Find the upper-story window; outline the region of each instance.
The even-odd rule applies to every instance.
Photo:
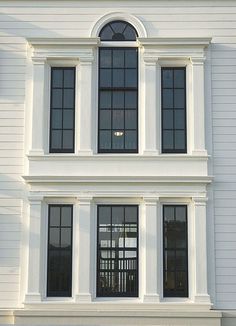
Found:
[[[133,26],[126,22],[122,21],[113,21],[104,26],[99,34],[102,44],[99,50],[99,115],[98,138],[98,152],[103,153],[138,153],[138,50],[135,44],[137,33]],[[135,42],[128,47],[121,45],[120,41],[124,42],[128,41]],[[112,47],[105,46],[108,41],[113,42]]]

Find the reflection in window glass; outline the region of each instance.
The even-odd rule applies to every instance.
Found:
[[[98,205],[98,224],[97,263],[97,296],[104,297],[114,297],[119,296],[130,297],[134,297],[138,296],[138,206],[134,205]]]

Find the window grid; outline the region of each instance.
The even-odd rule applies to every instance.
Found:
[[[98,139],[98,153],[138,153],[138,53],[137,48],[114,48],[107,47],[109,48],[100,48],[99,53],[99,111],[98,128],[99,132]],[[114,67],[114,52],[121,52],[122,50],[124,53],[124,67]],[[113,120],[115,112],[119,111],[123,111],[123,128],[120,127],[116,128],[114,126]],[[109,68],[106,68],[101,65],[101,55],[107,51],[111,51],[111,64]],[[123,86],[113,86],[114,80],[114,70],[123,71]],[[101,108],[101,97],[104,92],[110,93],[111,95],[110,104],[109,108]],[[131,67],[126,66],[126,55],[127,51],[135,53],[136,65]],[[111,71],[110,81],[110,85],[103,86],[101,82],[101,78],[102,72],[107,70]],[[110,116],[110,128],[106,128],[102,127],[101,118],[103,112],[109,112]],[[127,126],[127,114],[132,111],[136,113],[135,118],[135,125],[131,128]],[[126,71],[134,71],[135,86],[126,86],[127,82],[127,78]],[[123,106],[114,108],[114,96],[123,93],[124,97],[123,102]],[[108,143],[111,145],[106,148],[102,147],[101,136],[104,131],[109,132],[109,138]],[[114,133],[118,133],[123,133],[121,137],[122,137],[122,144],[123,148],[115,148],[115,142]],[[135,132],[135,146],[128,146],[126,142],[129,132]],[[128,102],[128,97],[132,94],[133,100],[135,104],[126,107],[126,102]]]
[[[47,276],[47,297],[71,297],[72,289],[72,244],[73,216],[73,205],[68,205],[50,204],[48,207],[48,241]],[[66,215],[63,215],[63,208],[69,209],[70,213],[70,221],[67,223],[65,223],[65,219]],[[58,221],[55,225],[55,215],[53,215],[53,209],[58,210],[57,221],[59,218],[59,224]],[[66,225],[62,225],[62,218],[64,217],[64,224]],[[64,233],[64,237],[63,239],[62,233]],[[66,234],[67,229],[69,232]],[[54,223],[52,222],[54,217]],[[54,240],[53,237],[53,232],[54,234]],[[56,236],[58,233],[59,237]],[[53,246],[53,241],[55,242]],[[58,232],[54,232],[58,230]]]
[[[97,297],[138,297],[138,205],[98,205],[97,210],[98,221],[97,232]],[[123,235],[123,246],[118,245],[118,247],[113,245],[113,238],[115,231],[117,228],[113,222],[114,216],[113,211],[112,213],[113,208],[119,208],[123,210],[124,218],[124,222],[122,223]],[[136,238],[132,238],[136,240],[136,246],[127,247],[125,243],[128,233],[127,228],[127,215],[126,208],[131,208],[135,209],[136,221],[132,225],[132,227],[130,222],[129,230],[131,233],[132,228],[136,228]],[[104,227],[100,222],[102,218],[100,214],[100,209],[104,208],[104,207],[110,210],[110,218],[111,222],[110,225],[105,227],[106,232],[109,236],[108,241],[110,241],[110,246],[104,247],[100,244],[100,235]],[[130,254],[136,256],[134,257],[129,257]],[[109,257],[101,257],[104,255]]]
[[[188,297],[188,251],[187,228],[187,205],[163,205],[163,283],[164,297]],[[177,213],[177,209],[182,210],[182,214]],[[184,224],[181,231],[180,222]],[[181,239],[178,238],[181,236]]]
[[[105,25],[102,29],[99,35],[102,42],[103,41],[135,41],[137,36],[137,33],[133,26],[129,23],[125,21],[117,20],[118,21],[113,21]]]
[[[50,153],[74,153],[74,141],[75,135],[74,137],[75,125],[75,67],[51,67],[51,82],[50,111]],[[72,95],[72,101],[73,103],[70,108],[65,108],[65,90],[72,90],[73,94]],[[71,71],[73,74],[73,86],[65,86],[65,71]],[[53,85],[53,77],[55,73],[62,71],[62,76],[61,87]],[[61,96],[61,103],[58,107],[54,107],[53,103],[55,100],[54,90],[61,90],[62,95]],[[61,128],[53,126],[55,119],[53,115],[57,112],[61,112]],[[64,118],[70,114],[72,110],[72,116],[68,120],[72,126],[69,128],[64,126],[65,122]],[[70,132],[69,140],[69,144],[66,145],[66,131],[69,135]],[[59,142],[58,137],[61,137],[60,141]],[[55,147],[55,142],[57,143]],[[57,134],[53,134],[57,132]]]
[[[161,92],[162,114],[162,153],[187,153],[187,141],[186,132],[187,128],[186,123],[186,67],[163,67],[161,71]],[[175,74],[182,71],[184,78],[182,87],[175,85]],[[164,77],[165,72],[168,72],[172,74],[172,83],[168,87],[164,86],[165,82]],[[165,104],[166,96],[163,95],[166,90],[172,91],[172,102],[170,99],[171,104],[169,103],[166,107]],[[178,90],[183,90],[183,95],[180,100],[184,103],[178,107],[175,95]],[[166,122],[165,115],[169,114],[167,113],[172,114],[172,126],[167,128],[165,124],[171,124],[171,122]],[[177,115],[181,113],[182,112],[183,116],[180,123],[183,127],[176,127],[177,121]],[[178,132],[183,135],[179,138],[181,138],[181,145],[179,142],[177,135]],[[168,145],[165,143],[170,142]],[[166,135],[169,134],[169,136]]]

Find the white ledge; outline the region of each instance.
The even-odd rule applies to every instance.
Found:
[[[169,46],[185,45],[194,46],[200,46],[205,47],[209,45],[212,39],[213,38],[201,38],[197,37],[181,38],[158,38],[155,37],[151,38],[138,38],[138,42],[143,46],[164,46],[162,45]]]
[[[90,176],[32,176],[21,176],[27,183],[114,183],[112,182],[121,183],[180,183],[196,183],[200,184],[205,183],[203,184],[211,183],[213,178],[212,176]]]
[[[93,38],[89,38],[84,37],[86,38],[28,38],[27,40],[30,45],[34,47],[37,46],[49,46],[47,45],[54,46],[62,46],[64,45],[68,46],[72,45],[87,46],[97,46],[100,42],[100,38],[97,37]]]

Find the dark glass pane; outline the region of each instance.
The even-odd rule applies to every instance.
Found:
[[[62,112],[61,108],[60,110],[53,109],[52,111],[51,120],[52,118],[51,125],[52,129],[61,129],[62,127]]]
[[[113,69],[113,82],[112,86],[115,87],[124,87],[124,70],[122,69]]]
[[[131,41],[135,41],[136,39],[136,33],[134,29],[130,26],[127,26],[123,34],[124,34],[125,39]]]
[[[62,131],[60,130],[52,130],[51,133],[51,148],[54,149],[59,149],[61,148],[62,140]]]
[[[112,225],[115,226],[120,226],[124,224],[124,207],[122,206],[113,206],[112,209]]]
[[[170,290],[174,291],[175,289],[175,273],[173,272],[165,272],[165,290]]]
[[[176,221],[176,248],[181,249],[179,248],[183,249],[186,248],[186,236],[187,238],[186,231],[186,224],[187,223],[183,222]]]
[[[100,87],[111,87],[111,69],[100,69]]]
[[[63,70],[61,69],[53,69],[52,67],[52,87],[55,88],[62,88],[63,86],[62,81],[63,83]]]
[[[104,109],[111,108],[111,94],[113,94],[109,91],[101,91],[100,94],[100,109]]]
[[[115,149],[119,150],[124,149],[124,132],[122,132],[122,134],[118,131],[113,131],[112,136],[112,148]]]
[[[163,95],[162,102],[163,100],[162,106],[164,109],[173,108],[173,90],[169,89],[163,89]]]
[[[104,228],[100,228],[99,231],[99,246],[102,248],[110,248],[111,246],[111,237],[110,232],[109,230],[111,229],[107,229],[107,231],[104,230]]]
[[[165,230],[165,248],[173,249],[175,248],[176,240],[176,233],[175,222],[171,221],[167,222],[165,222],[165,227],[164,232]]]
[[[186,222],[186,206],[176,206],[175,212],[176,216],[176,221],[185,222]]]
[[[135,91],[126,91],[125,94],[125,108],[129,109],[133,108],[131,109],[136,109],[137,107],[137,92]]]
[[[113,50],[113,68],[123,68],[124,66],[124,50]]]
[[[52,108],[62,108],[62,89],[53,89],[52,92]]]
[[[61,248],[68,249],[70,249],[71,243],[71,228],[62,228],[61,231]]]
[[[125,108],[124,107],[124,96],[125,96],[123,91],[117,91],[113,92],[113,109]]]
[[[177,88],[184,88],[185,86],[185,69],[176,69],[174,72],[174,87]]]
[[[136,110],[126,110],[125,113],[125,128],[128,129],[136,129],[137,127],[137,114]]]
[[[133,206],[128,206],[126,207],[125,208],[125,222],[128,223],[137,223],[137,207]]]
[[[65,69],[64,72],[64,87],[69,88],[74,88],[75,74],[74,75],[75,71],[74,69]]]
[[[187,282],[186,273],[184,272],[177,272],[176,275],[176,290],[179,291],[183,292],[184,293],[186,292]]]
[[[185,131],[180,130],[176,130],[175,133],[175,148],[180,150],[184,150],[185,148]]]
[[[111,68],[112,64],[112,51],[110,50],[105,50],[101,49],[100,52],[100,68]]]
[[[100,206],[99,209],[99,225],[101,226],[106,225],[110,225],[111,223],[111,207],[109,206]]]
[[[173,110],[163,110],[162,114],[163,116],[163,129],[173,129]]]
[[[183,89],[175,89],[174,92],[174,107],[177,108],[184,108],[185,106],[185,90]]]
[[[73,109],[74,107],[74,90],[72,89],[64,89],[63,104],[63,108],[68,109],[66,108],[70,109]]]
[[[123,248],[124,246],[124,228],[122,227],[115,227],[117,228],[112,228],[112,247],[115,248]]]
[[[118,22],[113,22],[110,24],[115,34],[116,33],[123,33],[124,30],[126,26],[126,23],[121,21],[116,21]]]
[[[67,150],[71,149],[72,151],[73,147],[73,134],[74,134],[73,130],[64,130],[63,133],[63,148],[65,149],[69,149]]]
[[[175,269],[175,251],[173,250],[169,250],[167,251],[166,249],[165,254],[165,268],[169,271],[174,271]]]
[[[114,35],[113,33],[112,40],[115,41],[124,41],[125,39],[124,35],[121,33],[115,33]]]
[[[102,30],[100,34],[101,40],[112,40],[113,33],[114,33],[110,26],[108,25],[106,25]]]
[[[100,113],[100,129],[111,129],[111,111],[109,110],[101,110]]]
[[[49,235],[49,246],[52,247],[56,248],[60,247],[60,229],[58,228],[50,228]]]
[[[137,85],[137,70],[135,69],[126,69],[125,72],[125,86],[128,87],[136,87]]]
[[[53,205],[50,209],[50,224],[52,227],[55,226],[60,226],[60,207],[53,207]]]
[[[74,125],[74,110],[71,110],[67,109],[69,110],[64,110],[63,113],[63,128],[66,129],[73,129]]]
[[[164,212],[165,220],[166,222],[173,221],[174,221],[175,217],[175,207],[173,206],[164,206]]]
[[[175,119],[175,129],[185,129],[185,111],[181,109],[182,110],[175,110],[175,115],[174,113]]]
[[[124,110],[114,110],[112,116],[112,123],[113,129],[124,129]]]
[[[170,149],[170,150],[174,148],[174,139],[173,141],[174,132],[171,130],[163,130],[163,148],[166,150]]]
[[[133,149],[137,148],[137,132],[135,131],[131,131],[127,130],[126,132],[125,130],[125,148],[128,149]]]
[[[68,206],[65,206],[61,208],[61,226],[65,226],[70,227],[72,224],[72,220],[71,222],[72,216],[72,207]]]
[[[162,88],[172,88],[173,86],[173,70],[171,69],[163,69],[162,72]]]
[[[136,49],[134,50],[126,50],[125,53],[125,67],[128,68],[136,68],[137,66],[137,51]]]
[[[99,145],[100,149],[111,149],[111,131],[100,131],[99,136]]]
[[[181,250],[177,250],[176,253],[176,269],[179,270],[183,271],[186,270],[187,262],[186,252]]]

